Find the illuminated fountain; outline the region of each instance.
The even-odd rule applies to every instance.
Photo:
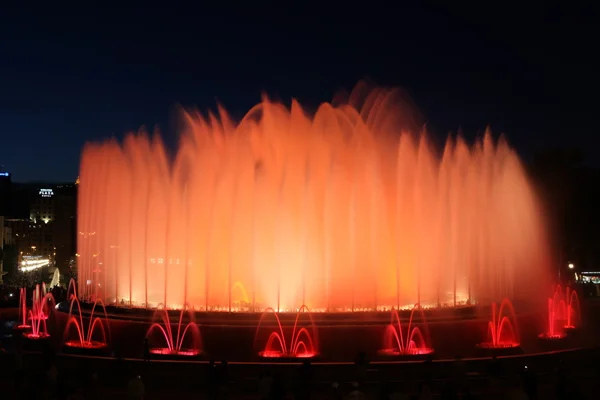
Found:
[[[146,335],[149,341],[150,347],[150,353],[160,355],[191,356],[196,356],[200,354],[202,348],[200,330],[194,319],[194,313],[190,310],[188,313],[190,320],[182,329],[183,318],[186,308],[182,308],[177,325],[176,335],[174,337],[171,321],[167,310],[163,308],[158,308],[154,314],[153,321],[160,319],[162,324],[155,322],[151,325]],[[159,332],[163,335],[158,335],[161,341],[164,339],[166,346],[154,346],[152,340],[155,332]],[[190,339],[187,342],[187,347],[185,340],[189,330]]]
[[[27,300],[26,295],[27,297],[27,292],[26,288],[20,288],[19,301],[19,315],[18,319],[20,323],[16,327],[16,329],[21,330],[27,330],[31,328],[31,325],[27,323],[28,319],[27,304],[26,305]]]
[[[422,307],[415,305],[411,311],[406,332],[403,331],[401,321],[397,310],[392,311],[390,324],[386,326],[384,333],[383,348],[378,353],[386,356],[406,356],[425,355],[433,353],[433,349],[430,344],[429,332],[425,316]],[[423,330],[414,323],[413,319],[415,311],[419,312],[421,317],[421,326]]]
[[[87,326],[84,321],[81,305],[77,296],[77,292],[74,280],[70,280],[67,294],[72,290],[70,297],[70,302],[68,318],[64,333],[64,345],[69,348],[86,349],[96,350],[106,348],[108,344],[108,339],[106,331],[109,325],[105,307],[101,299],[96,299],[93,304],[89,317]],[[102,307],[104,314],[104,323],[100,317],[93,315],[98,304]],[[76,303],[78,315],[73,315],[73,307]],[[71,339],[73,328],[77,335],[75,339]]]
[[[549,340],[559,340],[566,337],[566,331],[573,330],[579,327],[581,320],[581,316],[577,292],[572,290],[567,286],[564,293],[561,286],[557,284],[553,297],[548,299],[548,328],[547,332],[541,333],[538,338]]]
[[[496,302],[492,303],[492,320],[488,322],[487,337],[487,341],[478,344],[478,347],[485,349],[510,349],[519,347],[520,344],[516,317],[513,305],[508,299],[503,299],[498,310]]]
[[[567,286],[566,289],[566,298],[567,304],[566,308],[567,314],[567,324],[563,327],[567,330],[570,330],[579,328],[581,323],[581,316],[580,305],[578,295],[576,291]]]
[[[26,288],[21,288],[19,296],[19,309],[18,324],[15,328],[20,331],[32,331],[24,333],[24,336],[31,339],[36,339],[45,338],[49,336],[47,331],[46,322],[55,304],[53,295],[47,292],[45,284],[36,285],[32,295],[32,306],[30,310],[27,309],[27,292]]]
[[[198,311],[262,311],[269,305],[279,312],[292,309],[295,304],[308,304],[312,310],[332,312],[390,310],[409,304],[458,306],[474,299],[485,305],[497,298],[534,299],[529,282],[545,282],[547,243],[538,202],[518,157],[501,136],[496,142],[488,131],[470,147],[461,137],[449,138],[441,152],[434,148],[426,133],[411,134],[422,129],[397,91],[385,89],[369,90],[361,84],[349,95],[335,102],[322,104],[311,116],[294,100],[289,108],[265,98],[237,124],[222,109],[206,118],[195,112],[183,113],[183,128],[177,152],[171,158],[158,135],[129,134],[122,144],[115,140],[86,145],[81,160],[78,208],[78,257],[79,291],[85,299],[101,298],[111,304],[150,308],[162,303],[171,309],[187,304]]]
[[[270,333],[262,350],[258,353],[260,357],[272,359],[281,358],[288,359],[303,358],[305,359],[314,357],[318,355],[318,339],[316,326],[309,309],[304,304],[298,311],[295,318],[294,323],[289,342],[287,340],[285,331],[278,314],[273,308],[269,308],[261,315],[255,335],[255,348],[259,340],[259,336],[263,319],[269,315],[273,315],[277,324],[274,331]],[[307,314],[310,324],[308,328],[304,327],[297,327],[301,314]]]
[[[32,307],[28,314],[29,316],[31,331],[23,333],[26,338],[35,340],[49,337],[47,326],[47,320],[55,305],[54,297],[51,293],[47,293],[45,284],[43,282],[42,285],[36,285],[32,299]]]

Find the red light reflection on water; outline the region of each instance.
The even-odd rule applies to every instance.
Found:
[[[34,340],[45,339],[49,337],[50,335],[44,332],[40,332],[38,333],[23,333],[23,336],[28,339]]]
[[[502,349],[515,348],[520,346],[520,343],[515,341],[510,341],[508,342],[501,342],[497,343],[489,342],[485,342],[478,344],[479,349],[480,348],[487,349]]]
[[[548,333],[542,333],[538,335],[539,338],[549,340],[559,340],[564,339],[567,335],[564,333],[556,333],[552,334]]]
[[[413,348],[402,351],[400,351],[397,349],[383,349],[378,352],[380,355],[389,356],[395,356],[410,355],[408,356],[417,355],[425,355],[432,354],[435,349],[426,347],[427,348]]]
[[[201,353],[200,352],[199,350],[192,349],[180,350],[176,350],[168,348],[151,348],[150,351],[151,354],[160,355],[182,356],[186,356],[190,357],[197,356]]]
[[[64,341],[64,345],[68,347],[74,348],[91,349],[99,349],[106,348],[107,344],[102,342],[96,341],[84,341],[74,340]]]
[[[267,358],[307,358],[305,359],[316,357],[319,353],[312,351],[302,351],[292,354],[290,354],[275,350],[266,350],[258,353],[260,357]]]

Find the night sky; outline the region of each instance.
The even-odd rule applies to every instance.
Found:
[[[93,9],[80,3],[60,10],[55,4],[27,9],[0,7],[0,163],[16,180],[72,181],[77,177],[80,149],[87,140],[98,140],[147,126],[159,125],[168,143],[175,143],[176,104],[207,110],[219,102],[238,117],[258,101],[262,90],[287,103],[292,96],[311,106],[330,99],[341,88],[351,89],[358,80],[367,77],[382,85],[402,86],[415,100],[433,133],[439,137],[461,128],[470,140],[489,124],[495,133],[507,133],[509,140],[527,160],[535,150],[553,146],[572,146],[585,148],[592,163],[598,155],[594,135],[597,128],[591,113],[596,112],[597,67],[592,63],[597,47],[592,30],[592,12],[567,4],[552,10],[535,1],[518,3],[496,2],[494,7],[476,1],[460,7],[451,2],[412,2],[426,5],[398,8],[381,8],[377,2],[344,2],[334,8],[334,2],[304,3],[303,9],[292,5],[261,7],[272,3],[224,2],[197,2],[194,8],[183,6],[170,9],[109,7]]]

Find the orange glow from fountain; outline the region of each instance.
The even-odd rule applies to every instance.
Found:
[[[290,107],[264,99],[237,124],[222,110],[205,118],[197,113],[184,113],[185,128],[172,161],[158,135],[129,134],[122,144],[114,140],[86,145],[82,155],[79,191],[78,244],[79,291],[84,298],[123,305],[180,308],[186,303],[198,311],[263,311],[272,305],[276,312],[296,312],[294,305],[305,304],[316,312],[388,310],[408,304],[462,306],[469,300],[491,303],[491,299],[531,297],[530,280],[541,281],[546,264],[546,239],[538,203],[518,157],[502,138],[494,142],[489,131],[471,147],[460,138],[449,138],[439,155],[425,134],[407,132],[406,110],[399,106],[397,91],[382,89],[367,91],[361,84],[343,101],[322,104],[314,115],[308,115],[295,100]]]

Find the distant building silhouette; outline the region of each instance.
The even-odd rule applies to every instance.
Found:
[[[4,270],[4,265],[3,261],[4,257],[4,250],[5,240],[10,240],[10,230],[5,229],[4,217],[10,213],[11,197],[12,188],[11,175],[10,173],[4,171],[4,169],[0,166],[0,283],[3,283],[3,277],[6,273]]]
[[[54,267],[58,267],[64,274],[70,266],[70,262],[76,251],[76,216],[77,184],[30,183],[26,184],[12,183],[9,193],[10,205],[4,224],[11,232],[21,263],[25,258],[32,262],[32,256],[50,259],[48,274],[54,272]]]

